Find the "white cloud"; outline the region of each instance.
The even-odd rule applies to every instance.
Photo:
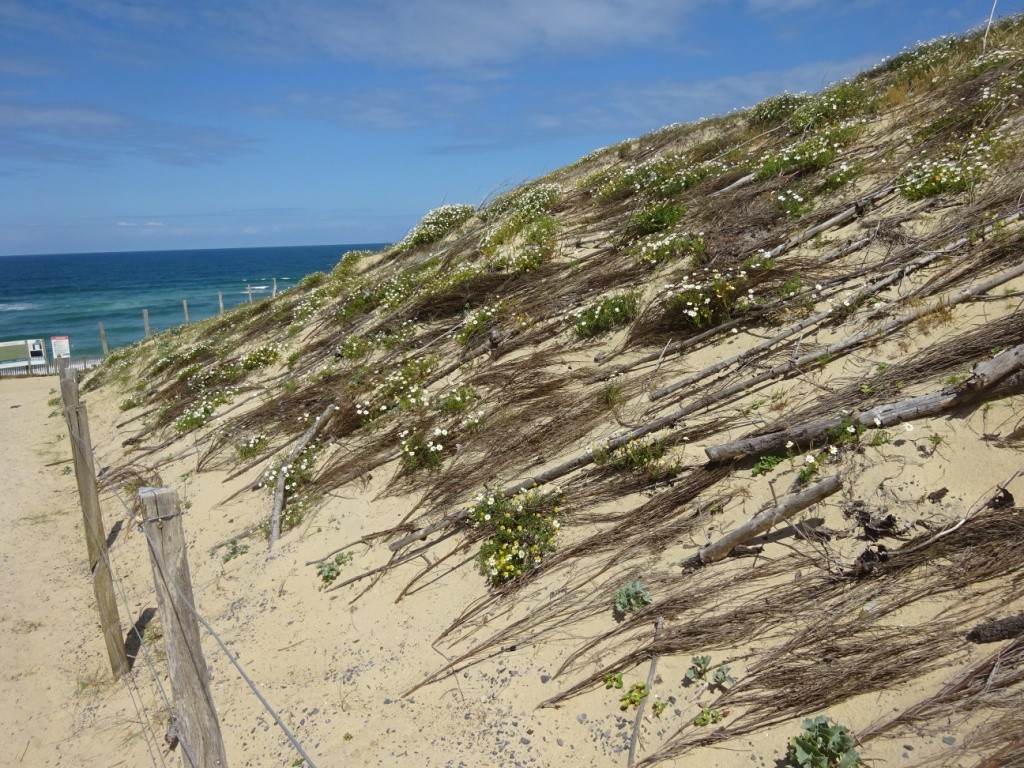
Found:
[[[244,40],[266,51],[269,44],[282,53],[302,54],[302,44],[315,46],[335,57],[373,61],[378,63],[447,68],[467,68],[499,64],[529,52],[560,52],[598,49],[628,44],[651,43],[670,38],[699,3],[695,0],[469,0],[381,0],[339,3],[328,0],[260,0],[235,8],[222,8],[209,12],[206,19],[216,27],[230,26],[238,31],[233,40]]]
[[[47,162],[96,165],[108,162],[112,156],[125,154],[146,157],[164,164],[193,166],[219,162],[225,158],[250,151],[248,140],[232,132],[201,125],[174,124],[131,116],[99,105],[62,102],[33,103],[24,101],[0,100],[0,157],[21,162]]]
[[[778,11],[787,12],[797,10],[801,10],[824,4],[822,0],[747,0],[748,7],[752,10],[760,12],[769,12]]]

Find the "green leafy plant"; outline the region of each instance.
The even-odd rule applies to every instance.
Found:
[[[702,727],[720,723],[724,717],[724,713],[717,709],[712,708],[708,706],[702,706],[700,714],[694,718],[693,723],[695,726]]]
[[[622,672],[616,673],[607,673],[603,676],[603,680],[606,689],[621,689],[624,687]]]
[[[796,219],[813,210],[814,204],[813,198],[808,192],[791,189],[787,189],[774,194],[772,200],[778,212],[792,219]]]
[[[238,459],[245,460],[253,457],[259,454],[262,449],[267,443],[268,438],[266,434],[260,433],[249,438],[236,446],[236,455]]]
[[[717,687],[723,691],[729,686],[734,685],[736,681],[730,674],[730,667],[726,665],[721,665],[713,672],[709,687],[713,688]]]
[[[136,395],[132,395],[121,402],[118,407],[120,411],[126,411],[141,406],[144,402],[144,396],[140,394]],[[58,403],[51,403],[51,405],[57,405],[61,403],[60,398],[55,398]]]
[[[324,560],[316,564],[317,571],[322,583],[321,590],[334,582],[340,574],[342,567],[351,563],[353,558],[351,552],[343,552],[338,554],[332,559]]]
[[[691,657],[691,665],[684,674],[684,683],[691,684],[701,681],[707,683],[709,689],[718,688],[723,691],[730,685],[735,684],[735,680],[730,673],[730,668],[726,665],[721,665],[712,671],[711,664],[711,656],[707,655]]]
[[[609,297],[595,303],[576,313],[573,328],[577,336],[582,339],[589,339],[609,332],[627,324],[636,318],[639,313],[639,295],[633,291]]]
[[[469,409],[479,398],[477,391],[472,386],[465,384],[460,384],[453,390],[442,397],[436,398],[435,402],[435,406],[440,413],[451,415],[463,413]]]
[[[818,474],[820,470],[820,456],[816,456],[812,453],[807,453],[804,458],[804,463],[797,475],[797,482],[800,484],[806,484]]]
[[[767,454],[760,457],[752,469],[752,475],[756,476],[770,473],[783,461],[783,457],[771,454]]]
[[[768,127],[780,124],[785,121],[801,106],[810,99],[806,94],[796,94],[785,91],[780,94],[768,98],[751,109],[748,115],[748,122],[754,127]]]
[[[611,380],[602,389],[597,396],[600,403],[609,408],[614,408],[626,401],[627,397],[620,386]]]
[[[655,718],[659,718],[667,708],[668,704],[666,701],[656,700],[651,703],[652,712]]]
[[[840,424],[829,429],[826,434],[829,443],[835,445],[841,445],[845,443],[854,443],[859,441],[861,435],[866,431],[867,427],[864,425],[854,421],[853,417],[846,417],[841,420]]]
[[[617,616],[624,617],[628,614],[635,613],[654,601],[649,593],[644,587],[640,578],[623,585],[616,593],[614,601],[614,609]]]
[[[638,682],[631,685],[629,689],[620,697],[620,710],[625,711],[631,707],[635,709],[639,707],[642,701],[648,696],[648,692],[646,684],[642,682]]]
[[[400,447],[404,464],[409,470],[426,469],[436,469],[444,462],[446,446],[443,441],[447,441],[448,429],[436,427],[431,435],[427,436],[420,432],[412,432],[404,429],[399,435],[402,440]]]
[[[706,681],[708,675],[710,671],[711,660],[711,656],[706,655],[704,656],[695,656],[691,657],[691,664],[684,674],[684,680],[693,683],[699,681]]]
[[[222,561],[226,563],[235,558],[248,552],[249,548],[247,544],[240,543],[237,539],[232,539],[227,542],[225,554],[222,557]]]
[[[682,217],[685,211],[682,205],[669,202],[660,202],[642,208],[636,211],[630,218],[623,229],[623,235],[627,241],[665,231],[672,228]]]
[[[854,748],[854,739],[848,728],[835,723],[825,716],[819,716],[814,718],[805,719],[802,724],[802,733],[790,739],[788,745],[787,758],[791,765],[801,768],[854,768],[862,764],[858,753]]]

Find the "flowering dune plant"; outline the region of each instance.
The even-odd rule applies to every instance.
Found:
[[[639,315],[639,295],[635,292],[628,292],[623,294],[607,297],[571,314],[574,320],[573,327],[577,336],[582,339],[592,338],[611,331],[627,324]]]
[[[703,232],[694,233],[690,232],[655,234],[646,237],[634,243],[630,249],[630,254],[637,260],[645,264],[654,265],[688,256],[692,258],[695,266],[699,266],[699,262],[704,258],[707,248]]]
[[[981,180],[989,169],[991,158],[999,144],[1005,131],[1005,125],[999,130],[987,135],[981,133],[973,134],[962,148],[951,148],[951,152],[942,156],[917,160],[909,165],[899,187],[901,194],[909,200],[918,200],[944,193],[956,193],[968,190]]]
[[[414,229],[399,244],[399,250],[407,250],[415,246],[433,243],[443,238],[475,214],[475,209],[472,205],[464,204],[447,204],[428,212]]]
[[[473,525],[487,532],[488,536],[482,544],[477,558],[480,571],[494,585],[505,583],[536,567],[546,553],[553,551],[560,526],[557,514],[561,511],[562,493],[557,489],[549,492],[530,490],[508,497],[499,490],[477,493],[475,505],[470,510],[469,519]]]
[[[684,276],[680,283],[666,286],[671,293],[665,300],[666,312],[674,322],[686,329],[699,331],[714,327],[726,321],[734,314],[745,311],[754,300],[753,290],[749,288],[745,294],[742,289],[746,286],[747,274],[745,270],[734,271],[730,270],[704,269],[700,273]]]

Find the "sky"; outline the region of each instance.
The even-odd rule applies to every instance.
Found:
[[[747,107],[779,91],[815,91],[919,42],[984,25],[993,6],[985,0],[292,0],[0,0],[0,255],[385,242],[399,239],[430,209],[446,203],[480,204],[504,190],[563,166],[597,149],[662,127]],[[1024,12],[1024,0],[997,0],[996,17]]]

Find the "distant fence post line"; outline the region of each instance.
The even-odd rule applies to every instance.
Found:
[[[189,316],[188,305],[187,300],[183,299],[182,302],[183,311],[184,319],[184,323],[187,324],[189,323]]]
[[[99,322],[98,326],[99,330],[99,334],[103,356],[106,357],[109,353],[108,344],[107,340],[104,326],[102,322]]]
[[[66,363],[61,368],[61,388],[65,406],[65,415],[71,441],[73,461],[83,515],[89,563],[102,631],[113,676],[118,679],[130,670],[125,648],[107,552],[106,537],[98,495],[86,406],[79,402],[77,375]]]
[[[143,308],[143,318],[144,334],[147,338],[150,334],[149,314],[148,309]]]
[[[201,650],[200,638],[181,519],[181,507],[177,492],[167,488],[143,488],[137,493],[145,508],[144,530],[149,544],[160,619],[165,634],[169,671],[174,700],[175,727],[180,741],[196,766],[208,767],[219,766],[226,768],[227,762],[218,719],[209,686],[209,672]]]

